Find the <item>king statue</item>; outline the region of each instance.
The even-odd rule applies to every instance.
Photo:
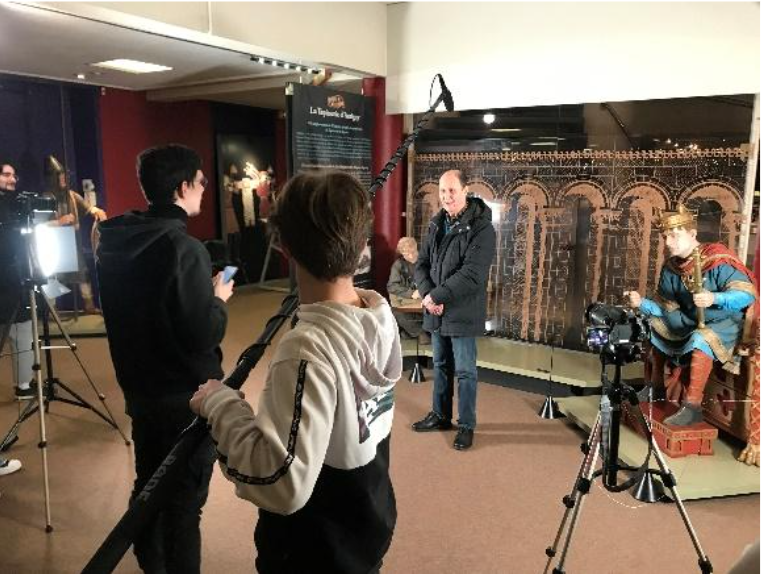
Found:
[[[627,304],[647,317],[651,326],[651,348],[646,361],[646,378],[653,386],[655,396],[679,403],[678,411],[665,419],[664,424],[679,426],[691,426],[703,421],[702,402],[706,385],[715,362],[720,363],[725,370],[737,374],[740,369],[740,349],[748,316],[752,316],[758,297],[752,274],[730,249],[719,243],[700,243],[697,238],[696,216],[680,204],[677,211],[659,214],[659,228],[663,234],[669,257],[662,269],[654,298],[645,298],[635,291],[624,292]],[[759,465],[759,444],[751,445],[741,454],[744,462]]]

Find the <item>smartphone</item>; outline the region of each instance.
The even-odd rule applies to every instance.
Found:
[[[222,279],[223,283],[227,283],[231,280],[238,270],[238,267],[232,266],[226,266],[223,271],[223,277]]]

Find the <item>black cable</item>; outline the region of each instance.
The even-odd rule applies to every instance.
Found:
[[[442,91],[434,103],[430,104],[429,108],[422,118],[418,121],[412,131],[397,149],[389,160],[381,170],[379,174],[372,182],[368,190],[372,202],[377,192],[386,182],[396,167],[398,163],[405,155],[409,147],[413,143],[440,103],[451,97],[447,91]],[[431,94],[434,83],[441,75],[437,74],[431,82],[429,102],[431,101]]]

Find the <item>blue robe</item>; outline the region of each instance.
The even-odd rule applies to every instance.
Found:
[[[642,313],[649,317],[652,330],[651,341],[657,348],[676,362],[683,356],[696,349],[723,363],[724,369],[737,373],[738,363],[734,350],[742,331],[745,317],[744,310],[756,300],[756,290],[746,274],[727,263],[722,263],[702,273],[704,290],[714,292],[715,298],[713,305],[705,309],[705,328],[697,329],[696,307],[693,302],[693,297],[683,277],[671,265],[665,265],[662,271],[655,299],[644,299],[640,308]]]

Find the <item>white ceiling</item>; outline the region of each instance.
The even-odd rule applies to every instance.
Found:
[[[131,90],[148,90],[150,99],[202,99],[280,109],[284,107],[284,86],[287,81],[300,81],[299,75],[268,65],[252,61],[249,54],[153,34],[32,6],[0,2],[0,72]],[[140,75],[95,68],[88,64],[116,58],[128,58],[173,67],[172,71]],[[302,74],[302,81],[311,81],[311,74]],[[87,74],[85,81],[76,79],[79,73]],[[357,87],[350,84],[343,89]],[[342,75],[343,80],[353,80]]]

